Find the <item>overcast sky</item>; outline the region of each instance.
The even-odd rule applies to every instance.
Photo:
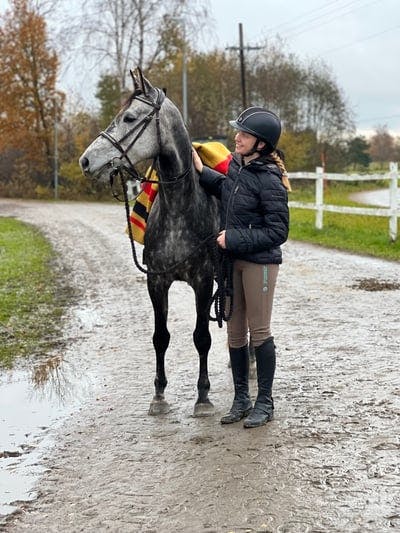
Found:
[[[322,58],[330,67],[354,112],[357,127],[362,133],[373,130],[377,125],[386,125],[395,135],[400,135],[400,70],[399,66],[400,44],[400,0],[208,0],[214,25],[207,34],[202,47],[209,49],[214,47],[239,46],[239,23],[243,23],[244,46],[255,46],[267,37],[273,39],[278,34],[286,41],[286,50],[294,53],[300,58]],[[71,85],[68,81],[71,76],[71,69],[60,79],[63,90],[71,91]],[[86,93],[95,91],[98,73],[93,73],[93,84],[86,87]],[[7,4],[6,0],[0,0],[0,12]],[[79,5],[81,1],[71,0],[71,5]],[[78,85],[85,86],[82,79]],[[91,77],[86,75],[86,81]]]
[[[322,58],[330,67],[356,115],[356,123],[359,130],[372,130],[375,126],[386,124],[390,130],[400,135],[400,0],[230,0],[209,0],[215,22],[214,43],[220,47],[239,44],[239,23],[243,23],[244,44],[251,46],[266,38],[273,38],[278,34],[287,42],[287,50],[302,58]]]

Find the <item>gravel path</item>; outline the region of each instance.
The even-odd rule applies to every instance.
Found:
[[[311,532],[400,532],[400,384],[398,358],[400,351],[399,316],[400,290],[365,290],[361,287],[379,289],[382,281],[391,289],[400,280],[400,265],[292,242],[284,245],[284,262],[279,277],[273,319],[273,329],[278,349],[278,365],[274,391],[276,419],[265,427],[245,431],[240,423],[222,428],[218,420],[231,401],[231,379],[227,365],[226,333],[212,324],[213,343],[210,358],[211,398],[216,407],[216,416],[204,419],[193,418],[198,363],[191,336],[194,323],[193,298],[189,288],[176,283],[171,291],[169,324],[172,336],[167,358],[168,387],[165,394],[173,409],[161,418],[146,415],[153,394],[154,360],[152,345],[152,313],[144,278],[131,264],[129,243],[124,233],[124,214],[121,205],[33,202],[0,200],[0,212],[38,225],[54,244],[71,272],[71,281],[82,292],[79,310],[91,317],[91,327],[79,329],[72,315],[65,335],[70,339],[64,357],[97,378],[90,399],[54,433],[56,445],[41,461],[47,470],[38,483],[38,498],[4,522],[0,529],[9,532],[142,532],[146,533]]]

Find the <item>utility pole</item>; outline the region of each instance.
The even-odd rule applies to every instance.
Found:
[[[185,22],[183,19],[183,32],[184,38],[182,56],[182,88],[183,118],[186,126],[188,122],[188,103],[187,80],[187,61],[186,38],[186,29]]]
[[[239,23],[239,47],[232,46],[225,49],[230,50],[234,50],[239,51],[240,60],[241,80],[242,99],[242,103],[243,109],[247,108],[246,80],[245,63],[244,51],[258,50],[262,49],[259,47],[244,46],[243,35],[243,27],[242,23]]]
[[[57,106],[57,100],[55,95],[54,100],[54,199],[57,200],[58,198],[58,129]]]
[[[182,29],[183,38],[182,51],[182,113],[183,119],[186,126],[188,122],[188,90],[187,67],[187,54],[186,31],[186,22],[184,16],[179,16],[174,19],[179,25]]]

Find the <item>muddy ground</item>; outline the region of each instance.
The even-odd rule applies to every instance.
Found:
[[[170,299],[170,329],[172,337],[167,359],[169,384],[166,393],[172,412],[159,418],[146,415],[153,393],[154,361],[152,345],[152,314],[144,276],[132,267],[122,205],[1,201],[0,205],[1,215],[14,215],[43,229],[59,251],[81,296],[74,309],[91,317],[90,325],[78,325],[72,311],[66,330],[65,359],[75,366],[77,376],[73,385],[77,395],[86,374],[95,375],[90,394],[78,410],[66,417],[60,427],[51,429],[55,443],[39,461],[46,468],[37,485],[37,497],[33,502],[17,505],[19,512],[6,519],[0,529],[9,532],[143,532],[147,533],[308,532],[400,532],[400,399],[399,264],[337,252],[293,242],[284,245],[284,261],[278,282],[272,327],[278,349],[278,364],[274,390],[276,417],[265,427],[245,431],[241,423],[222,427],[218,420],[231,402],[231,379],[227,363],[225,332],[212,324],[213,343],[210,355],[211,398],[217,410],[213,418],[192,418],[198,364],[191,338],[194,320],[193,297],[185,284],[174,284]]]

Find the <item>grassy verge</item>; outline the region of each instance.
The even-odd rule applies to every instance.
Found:
[[[322,230],[315,229],[315,211],[302,209],[291,208],[291,224],[289,238],[313,243],[333,248],[377,257],[400,262],[400,235],[395,243],[389,241],[388,218],[382,217],[355,215],[349,215],[337,213],[324,213]],[[338,205],[359,206],[363,205],[349,200],[349,193],[358,192],[376,187],[370,184],[366,187],[361,187],[353,184],[349,184],[329,182],[328,186],[324,192],[324,203]],[[295,181],[294,192],[290,196],[290,200],[299,201],[314,202],[314,185],[299,187]]]
[[[71,289],[65,286],[64,276],[57,276],[56,257],[49,242],[33,227],[13,219],[0,217],[0,367],[11,367],[18,356],[36,355],[45,353],[59,344],[58,333],[60,329],[64,310],[73,295]]]

